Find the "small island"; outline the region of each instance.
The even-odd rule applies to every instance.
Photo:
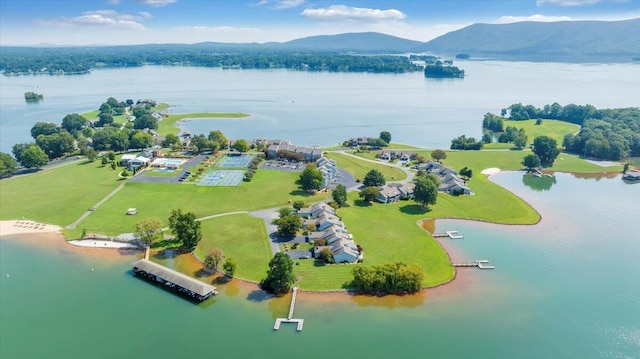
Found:
[[[429,64],[425,66],[424,73],[426,78],[464,78],[465,74],[464,70],[452,65],[445,66],[442,62],[439,61],[432,65]]]
[[[25,101],[30,102],[35,102],[39,101],[43,99],[43,96],[44,95],[33,92],[26,92],[24,93]]]

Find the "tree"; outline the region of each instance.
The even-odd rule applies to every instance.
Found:
[[[437,187],[431,180],[426,177],[418,177],[414,179],[415,186],[414,191],[414,201],[421,204],[422,206],[426,208],[430,205],[436,204],[437,196]]]
[[[388,145],[389,144],[382,139],[380,138],[370,138],[372,139],[368,139],[367,145],[369,146],[376,147],[384,147]]]
[[[229,141],[225,135],[219,130],[215,130],[210,132],[208,138],[209,140],[217,143],[218,144],[218,148],[222,149],[226,149],[229,145]]]
[[[263,279],[260,284],[263,289],[269,292],[275,293],[277,295],[281,295],[288,292],[295,282],[295,277],[293,271],[293,262],[288,255],[282,252],[277,252],[269,263],[269,267],[266,278]]]
[[[35,144],[33,143],[18,143],[12,146],[12,152],[16,160],[20,163],[22,163],[22,156],[23,152],[30,146]]]
[[[13,173],[17,168],[17,163],[15,159],[9,154],[1,152],[0,153],[0,177],[4,177]]]
[[[82,116],[73,112],[72,114],[68,114],[63,118],[61,126],[64,129],[68,132],[72,134],[82,130],[87,124],[88,120]]]
[[[365,176],[363,182],[364,185],[368,187],[373,186],[377,187],[385,185],[386,181],[383,174],[378,170],[376,169],[371,169]]]
[[[299,182],[303,190],[308,191],[312,191],[321,189],[323,184],[323,174],[317,169],[317,165],[314,163],[310,163],[312,164],[308,164],[300,175],[300,180]]]
[[[518,149],[522,149],[526,146],[527,142],[528,136],[525,134],[523,129],[520,129],[520,130],[513,140],[514,146]]]
[[[486,132],[483,134],[482,141],[486,144],[488,144],[493,142],[493,138],[494,136],[492,132]]]
[[[552,164],[555,160],[561,151],[558,148],[556,140],[550,137],[544,135],[535,138],[533,142],[533,153],[539,156],[542,163]]]
[[[469,168],[465,166],[465,167],[460,170],[459,172],[461,176],[466,177],[467,180],[471,178],[473,174],[473,173],[472,169]]]
[[[292,214],[293,210],[291,208],[287,207],[283,207],[278,210],[279,216],[280,219],[291,214]]]
[[[338,184],[334,190],[333,189],[332,194],[333,200],[339,205],[337,206],[341,207],[345,206],[347,199],[347,191],[345,186],[341,184]]]
[[[223,271],[225,275],[231,278],[232,278],[237,270],[238,264],[234,257],[227,257],[223,265]]]
[[[21,153],[21,157],[20,162],[22,166],[29,168],[38,168],[43,166],[47,164],[49,160],[47,155],[40,147],[35,144],[31,144],[25,149]]]
[[[303,222],[301,218],[297,215],[293,214],[289,214],[284,216],[277,221],[278,228],[277,232],[279,236],[284,237],[289,237],[294,236],[301,227]]]
[[[171,147],[175,145],[180,143],[180,138],[176,135],[172,134],[168,134],[165,138],[162,143],[162,146],[167,147]]]
[[[61,129],[58,125],[51,122],[36,122],[31,129],[31,134],[32,138],[36,139],[39,135],[51,135],[59,133]]]
[[[156,217],[152,217],[141,220],[143,221],[136,223],[136,228],[135,233],[136,237],[147,246],[149,246],[156,240],[161,236],[163,225],[162,221]]]
[[[106,102],[102,104],[101,105],[98,110],[100,114],[101,113],[106,113],[110,114],[112,113],[112,109],[110,105]]]
[[[391,143],[391,133],[387,131],[383,131],[381,132],[380,133],[379,138],[383,140],[384,141],[388,144]]]
[[[105,112],[101,112],[98,117],[98,122],[97,120],[96,125],[99,127],[103,127],[108,125],[114,123],[114,121],[113,116],[109,113]]]
[[[75,143],[74,138],[65,130],[63,130],[58,133],[48,135],[40,134],[36,139],[36,144],[48,155],[49,159],[54,159],[62,156],[75,150]]]
[[[91,163],[97,159],[98,155],[97,151],[93,148],[89,147],[84,147],[81,152]]]
[[[373,202],[377,197],[379,192],[379,188],[374,186],[369,186],[362,189],[359,194],[359,197],[363,199],[364,201],[369,202]]]
[[[335,263],[335,258],[334,260],[333,254],[328,248],[325,248],[319,252],[319,257],[324,263]]]
[[[146,114],[140,117],[136,117],[133,124],[134,129],[152,129],[154,130],[158,128],[158,124],[157,121],[154,117],[149,114]]]
[[[239,140],[236,140],[233,146],[233,147],[236,151],[241,152],[243,153],[248,151],[249,150],[249,146],[246,140],[242,139],[237,139]]]
[[[136,149],[140,149],[147,148],[151,146],[155,143],[153,136],[149,133],[141,131],[136,131],[131,137],[129,144],[129,148]]]
[[[176,238],[182,242],[184,247],[192,251],[202,238],[201,224],[196,218],[195,214],[192,212],[183,213],[181,209],[173,209],[169,218],[169,226]]]
[[[628,171],[630,167],[630,163],[628,162],[624,163],[622,174],[623,173],[624,175]]]
[[[435,161],[440,162],[445,159],[446,159],[447,155],[446,152],[440,149],[435,149],[431,154],[431,156]]]
[[[297,200],[293,202],[292,206],[295,210],[299,210],[298,211],[306,206],[303,200]]]
[[[219,265],[224,257],[223,253],[220,249],[216,248],[211,248],[213,249],[210,249],[206,257],[205,258],[204,263],[207,269],[217,272],[218,270]]]
[[[539,168],[541,164],[541,160],[539,156],[535,154],[532,153],[527,155],[523,158],[522,165],[524,166],[530,171],[535,168]]]

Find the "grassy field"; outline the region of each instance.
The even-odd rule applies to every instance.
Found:
[[[56,168],[46,169],[34,174],[14,177],[0,181],[0,219],[5,220],[26,218],[32,220],[64,226],[71,224],[87,210],[116,188],[120,183],[117,173],[101,165],[100,161],[90,162],[82,160],[62,165]]]
[[[172,209],[180,208],[186,211],[192,211],[198,217],[229,212],[261,209],[286,205],[289,200],[294,201],[299,199],[309,202],[318,201],[328,197],[331,193],[323,193],[312,195],[299,191],[295,183],[298,177],[298,173],[263,170],[258,170],[251,182],[244,182],[238,187],[222,187],[196,186],[191,184],[127,183],[125,187],[80,224],[76,230],[64,232],[68,238],[76,238],[84,227],[90,232],[112,235],[133,231],[135,223],[146,217],[157,217],[166,222]],[[127,208],[136,207],[139,215],[129,217],[124,214]]]
[[[386,180],[402,180],[406,178],[406,174],[402,170],[388,165],[372,163],[371,162],[363,161],[357,159],[340,153],[329,153],[325,155],[329,158],[336,160],[338,167],[342,168],[354,176],[354,178],[362,180],[371,169],[376,169],[382,172]]]
[[[243,113],[213,113],[203,112],[201,113],[173,114],[169,115],[168,117],[164,117],[162,121],[158,122],[158,129],[157,131],[159,135],[164,136],[168,134],[176,134],[180,131],[175,125],[176,122],[183,119],[202,118],[245,118],[250,115]]]
[[[200,260],[204,260],[209,250],[213,248],[220,248],[226,257],[234,257],[238,263],[238,269],[235,275],[240,278],[258,282],[264,277],[268,268],[268,263],[273,256],[268,241],[267,233],[262,219],[252,217],[247,215],[240,214],[214,218],[202,221],[203,238],[198,245],[194,252]]]
[[[516,121],[508,120],[504,122],[504,127],[511,126],[518,128],[524,128],[528,138],[528,142],[527,146],[531,144],[536,137],[543,135],[548,136],[556,140],[559,146],[561,146],[565,135],[576,133],[581,129],[579,125],[561,121],[547,119],[543,121],[541,125],[535,125],[536,120],[535,120]],[[492,143],[485,145],[485,149],[512,148],[513,144]]]

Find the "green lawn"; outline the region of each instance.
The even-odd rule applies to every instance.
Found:
[[[535,125],[536,120],[535,120],[516,121],[510,120],[504,121],[504,127],[511,126],[518,128],[524,128],[528,138],[528,142],[527,146],[531,144],[535,138],[544,135],[548,136],[556,140],[559,146],[561,146],[565,135],[576,133],[581,129],[579,125],[562,121],[546,119],[543,121],[541,125]],[[493,143],[485,145],[485,149],[506,148],[510,148],[514,146],[510,144]]]
[[[326,157],[336,160],[338,167],[342,168],[354,176],[354,178],[362,180],[371,169],[376,169],[382,172],[386,180],[402,180],[406,178],[406,174],[400,169],[380,163],[380,164],[359,160],[350,156],[338,153],[327,153]]]
[[[258,282],[265,276],[272,254],[264,224],[262,219],[240,214],[214,218],[202,221],[203,238],[195,249],[194,253],[200,260],[204,260],[209,250],[213,248],[220,248],[226,257],[234,257],[238,262],[238,267],[235,277]]]
[[[0,219],[5,220],[26,218],[32,220],[64,226],[71,224],[120,184],[117,172],[101,165],[99,161],[91,162],[83,160],[53,168],[47,169],[37,173],[4,179],[0,181]]]
[[[320,193],[316,195],[312,195],[299,191],[295,183],[298,178],[299,173],[262,170],[258,170],[251,182],[244,182],[238,187],[223,187],[197,186],[191,184],[127,183],[125,187],[80,224],[76,230],[64,233],[70,238],[78,237],[83,227],[92,232],[110,235],[134,231],[135,223],[146,217],[157,217],[166,222],[172,209],[181,209],[194,212],[199,217],[229,212],[261,209],[287,205],[289,200],[294,201],[299,199],[309,202],[319,201],[328,197],[330,193]],[[137,208],[138,216],[125,216],[125,210],[131,207]]]

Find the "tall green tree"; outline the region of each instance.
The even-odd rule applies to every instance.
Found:
[[[261,282],[261,286],[264,290],[280,295],[287,293],[291,288],[295,282],[295,277],[293,271],[293,262],[288,255],[282,252],[277,252],[269,263],[269,268],[266,277]]]
[[[237,270],[238,266],[238,262],[232,257],[227,257],[223,265],[223,272],[224,272],[226,276],[232,278]]]
[[[131,136],[129,144],[129,148],[134,149],[140,149],[147,148],[151,146],[155,143],[154,137],[150,133],[142,131],[137,131]]]
[[[334,190],[332,192],[332,196],[333,200],[337,203],[339,207],[344,207],[346,203],[347,199],[347,191],[345,186],[341,184],[338,184]]]
[[[59,133],[61,131],[61,127],[54,123],[50,122],[36,122],[31,129],[31,134],[32,138],[36,139],[39,135],[51,135]]]
[[[277,232],[279,236],[284,237],[289,237],[294,236],[301,227],[303,222],[301,218],[297,215],[293,214],[288,214],[278,219],[277,224],[277,228],[278,228]]]
[[[379,170],[375,169],[371,169],[365,176],[363,182],[364,185],[368,187],[371,186],[377,187],[385,185],[386,181],[383,174]]]
[[[308,191],[318,190],[322,188],[323,182],[323,174],[317,169],[317,165],[314,163],[310,163],[312,164],[308,164],[300,175],[300,180],[299,182],[303,190]]]
[[[152,129],[154,130],[158,128],[158,124],[156,119],[152,116],[150,114],[146,114],[140,117],[135,119],[133,125],[134,129]]]
[[[524,166],[530,171],[533,169],[540,167],[541,164],[541,160],[539,156],[533,153],[527,155],[523,158],[522,165]]]
[[[386,142],[387,144],[391,143],[391,141],[392,137],[390,132],[386,131],[381,131],[383,132],[380,132],[379,138]]]
[[[437,187],[431,180],[426,177],[416,177],[414,180],[415,185],[414,192],[414,201],[421,204],[422,206],[426,208],[430,205],[436,204],[437,198]]]
[[[25,149],[21,153],[21,157],[20,162],[22,166],[29,168],[38,168],[43,166],[47,164],[49,160],[47,155],[40,147],[35,144],[31,144]]]
[[[364,201],[369,202],[373,202],[377,197],[379,192],[379,188],[374,186],[370,186],[363,188],[359,193],[359,197],[363,199]]]
[[[104,127],[110,124],[114,123],[114,119],[111,113],[101,112],[98,117],[98,122],[97,120],[96,125],[99,127]]]
[[[81,130],[88,125],[88,120],[82,116],[73,112],[72,114],[67,114],[62,120],[61,127],[71,134],[75,133]]]
[[[556,140],[548,136],[543,135],[535,138],[533,142],[533,153],[539,156],[542,163],[545,164],[552,164],[560,153]]]
[[[169,218],[169,226],[176,238],[182,242],[184,247],[190,250],[193,250],[202,238],[201,223],[197,221],[194,213],[192,212],[183,213],[181,209],[173,209]]]
[[[162,221],[156,217],[150,217],[142,220],[136,224],[136,228],[135,233],[137,238],[147,246],[150,246],[152,243],[161,238],[163,225]]]
[[[217,143],[218,144],[218,148],[222,149],[226,149],[229,145],[229,141],[227,137],[219,130],[214,130],[216,131],[211,131],[208,136],[209,140]]]
[[[437,150],[432,151],[431,156],[435,161],[440,162],[445,159],[446,159],[447,155],[446,152],[440,149],[435,149]]]
[[[63,130],[58,133],[48,135],[40,134],[36,139],[36,144],[48,155],[49,159],[54,159],[65,155],[74,151],[75,149],[74,142],[74,138],[65,130]]]
[[[248,151],[249,150],[249,146],[246,140],[242,139],[237,139],[239,140],[236,140],[233,146],[233,147],[236,151],[241,152],[243,153]]]
[[[12,174],[17,168],[17,163],[15,159],[9,154],[1,152],[0,153],[0,177],[3,177]]]
[[[205,258],[204,262],[207,269],[217,272],[218,268],[224,257],[223,253],[220,249],[216,248],[211,248]]]
[[[171,147],[180,143],[180,138],[176,135],[172,134],[168,134],[165,138],[162,143],[162,146],[167,147]]]

